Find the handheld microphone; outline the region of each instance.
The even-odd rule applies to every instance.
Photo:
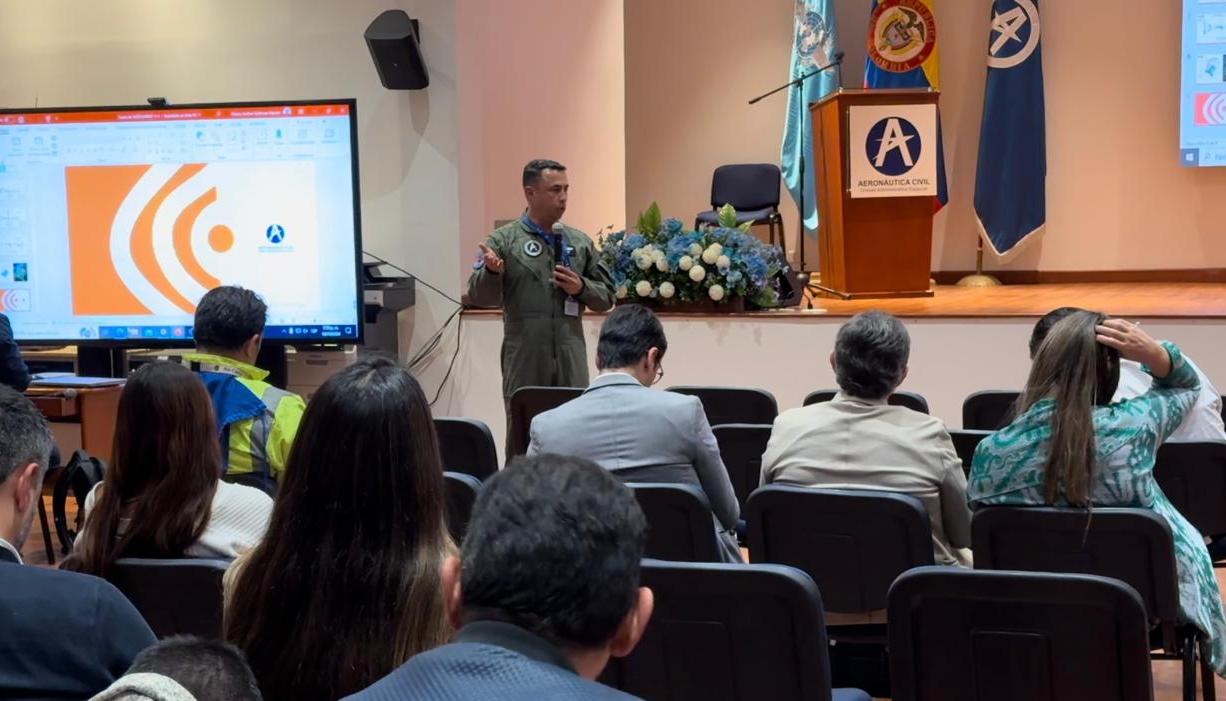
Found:
[[[566,230],[564,225],[560,222],[556,222],[552,225],[551,230],[554,235],[553,244],[553,248],[555,265],[564,265],[563,246],[563,242]]]

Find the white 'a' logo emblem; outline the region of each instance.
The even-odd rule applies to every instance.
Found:
[[[1014,7],[1004,12],[993,11],[991,30],[993,37],[989,48],[988,63],[990,68],[1007,69],[1023,64],[1037,49],[1041,36],[1041,27],[1039,10],[1032,0],[1007,0],[1014,3]],[[1021,33],[1029,24],[1029,34],[1024,42]]]
[[[903,163],[908,168],[914,166],[914,160],[908,143],[914,136],[905,134],[899,118],[890,118],[886,124],[874,162],[875,167],[880,169],[884,166],[886,159],[890,152],[896,149],[900,151]]]

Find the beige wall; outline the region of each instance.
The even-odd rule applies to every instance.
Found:
[[[383,0],[264,0],[255,3],[242,0],[126,0],[103,3],[83,3],[70,0],[41,0],[35,3],[0,3],[0,106],[124,105],[144,102],[147,96],[165,96],[174,102],[357,97],[364,247],[416,273],[456,297],[460,286],[452,271],[458,267],[457,233],[458,195],[456,114],[455,15],[449,0],[390,2]],[[380,11],[398,6],[420,19],[424,50],[432,82],[427,92],[393,92],[382,89],[361,33]],[[404,330],[416,348],[454,307],[433,293],[420,289],[416,308],[407,317]],[[422,377],[431,393],[443,368],[431,367]]]
[[[565,221],[593,235],[607,225],[621,226],[625,207],[624,38],[621,0],[457,0],[459,63],[461,186],[463,205],[460,216],[462,275],[466,276],[476,243],[489,233],[495,220],[517,217],[525,206],[520,181],[523,164],[534,158],[551,158],[567,165],[571,192]]]
[[[1226,198],[1226,169],[1184,170],[1178,166],[1179,3],[1144,0],[1045,2],[1043,15],[1049,163],[1047,236],[1004,266],[1013,269],[1086,270],[1226,267],[1226,227],[1213,206]],[[627,208],[632,213],[656,198],[666,212],[687,218],[707,204],[711,169],[719,163],[747,161],[778,162],[785,101],[780,97],[749,108],[744,100],[787,78],[792,1],[781,0],[747,3],[740,0],[626,0]],[[973,267],[976,230],[972,202],[984,81],[988,10],[983,0],[936,0],[942,39],[942,113],[952,200],[934,222],[933,269],[953,270]],[[846,85],[862,81],[867,2],[837,1],[841,45],[847,50]],[[795,211],[788,201],[784,220],[794,241]]]

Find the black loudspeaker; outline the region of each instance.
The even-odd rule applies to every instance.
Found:
[[[777,275],[780,285],[780,296],[779,307],[785,307],[799,306],[802,302],[809,278],[808,273],[794,271],[785,263],[782,270]]]
[[[382,84],[386,89],[405,90],[425,89],[429,84],[428,73],[421,50],[417,20],[412,20],[404,10],[389,10],[380,14],[367,28],[364,36]]]

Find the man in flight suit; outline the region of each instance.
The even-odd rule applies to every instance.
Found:
[[[504,401],[509,409],[509,397],[521,386],[587,387],[589,378],[585,341],[580,319],[585,307],[599,312],[612,308],[615,298],[609,273],[598,261],[598,254],[589,235],[559,222],[567,205],[568,184],[565,166],[553,161],[533,160],[524,167],[522,182],[527,205],[525,213],[517,220],[496,229],[480,247],[482,253],[468,282],[469,301],[476,305],[503,308],[504,336],[501,357]]]

